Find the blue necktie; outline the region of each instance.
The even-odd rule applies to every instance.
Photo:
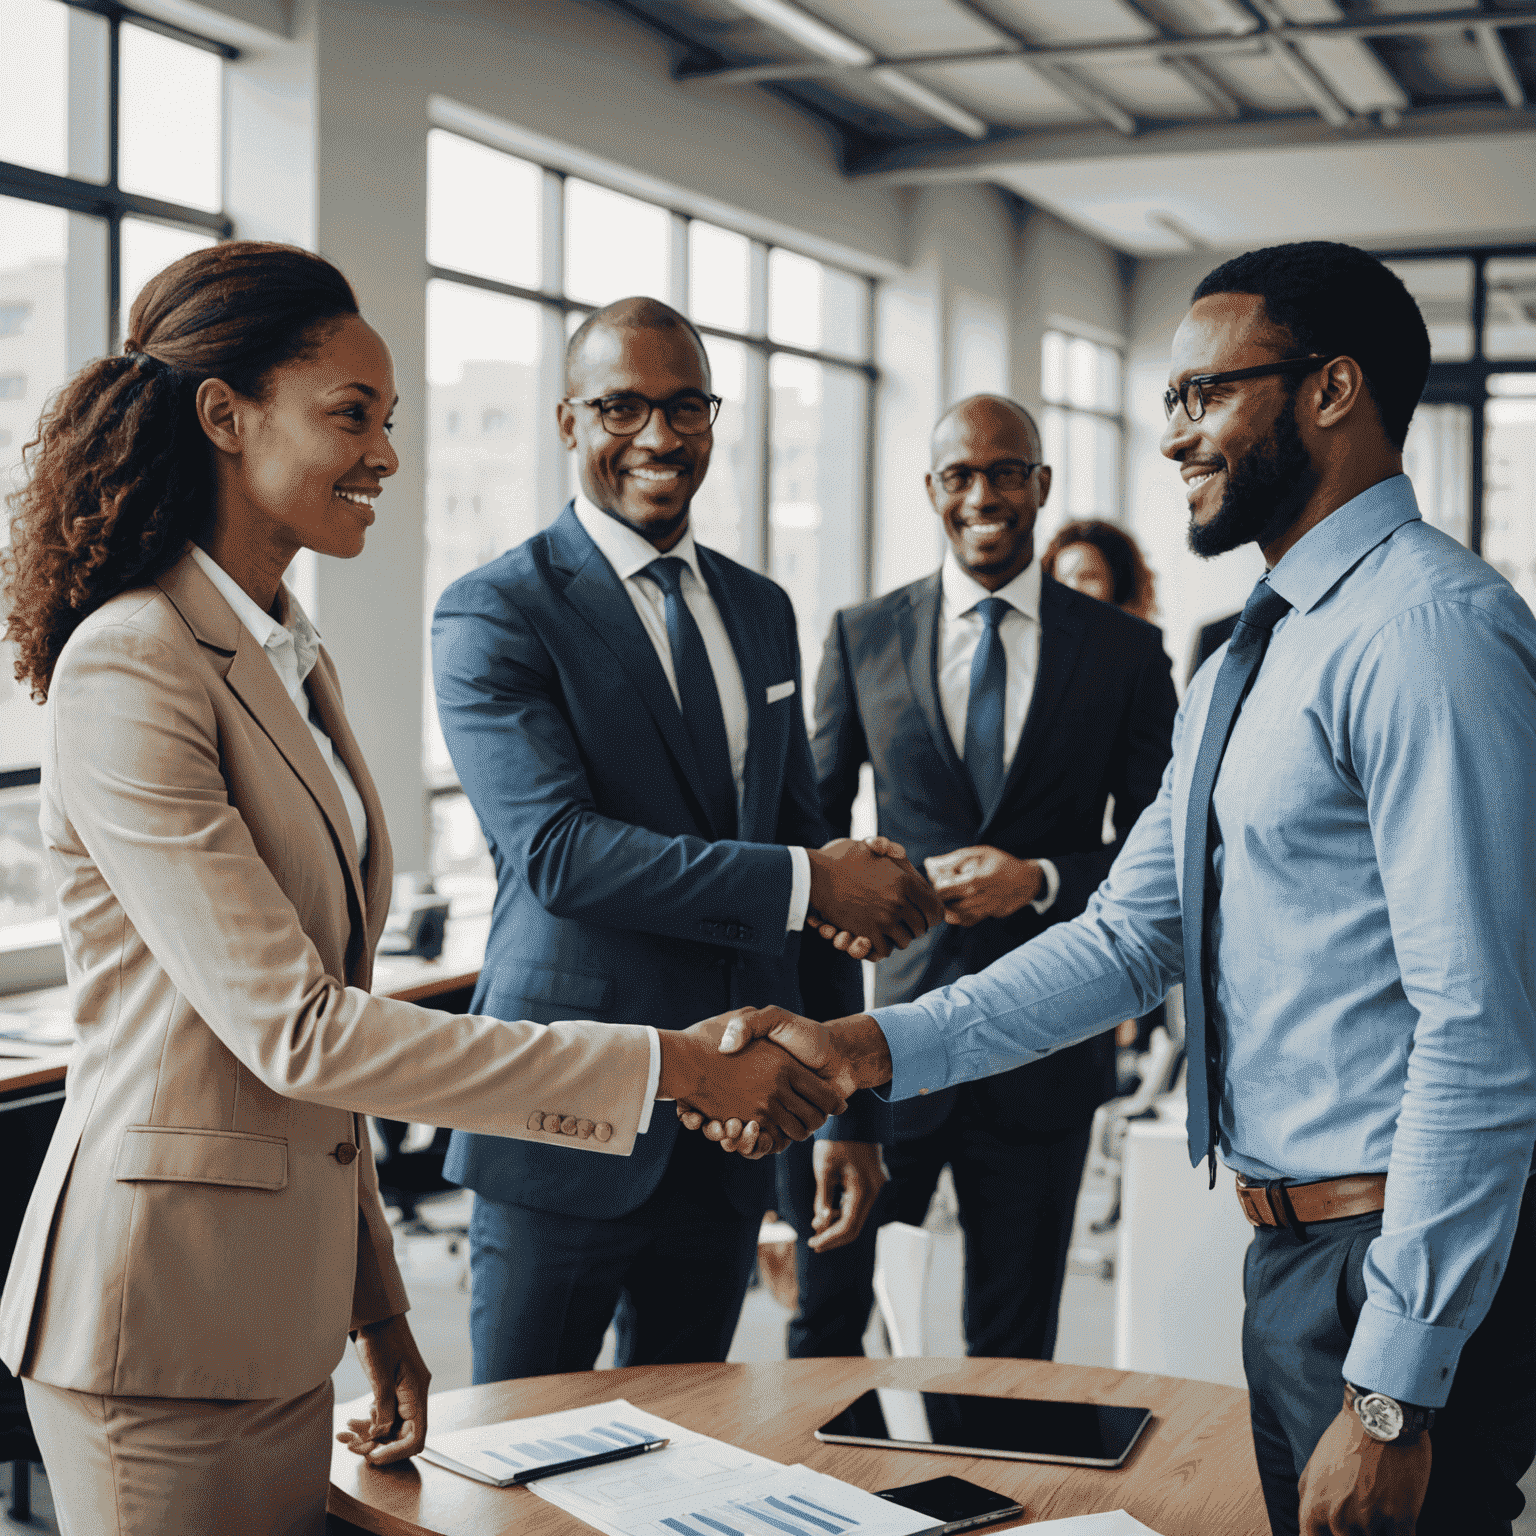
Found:
[[[654,560],[642,572],[665,593],[665,618],[682,715],[694,748],[707,816],[718,839],[734,839],[737,831],[737,795],[723,713],[713,672],[701,632],[683,597],[681,579],[688,562],[676,556]]]
[[[975,606],[985,626],[973,657],[964,741],[964,762],[976,791],[984,817],[990,813],[1001,793],[1004,779],[1004,726],[1007,677],[1007,662],[998,626],[1012,606],[1001,598],[986,598]]]
[[[1219,1045],[1209,1015],[1206,987],[1215,981],[1207,976],[1206,930],[1213,902],[1207,902],[1213,842],[1212,795],[1219,768],[1237,715],[1263,659],[1274,626],[1292,606],[1261,578],[1251,593],[1234,630],[1212,691],[1205,724],[1190,784],[1184,843],[1182,907],[1188,1146],[1193,1167],[1204,1157],[1209,1163],[1211,1188],[1216,1178],[1215,1136],[1222,1075]]]

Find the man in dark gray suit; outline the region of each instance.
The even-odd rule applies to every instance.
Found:
[[[935,427],[927,491],[951,546],[938,573],[836,615],[820,665],[813,748],[823,811],[831,830],[846,833],[863,763],[873,764],[880,830],[927,870],[946,906],[946,920],[879,968],[876,1002],[901,1002],[978,971],[1052,924],[1080,914],[1138,815],[1155,798],[1170,749],[1177,698],[1156,628],[1043,576],[1034,558],[1034,525],[1052,483],[1034,421],[1013,401],[981,395],[960,402]],[[884,1219],[921,1224],[943,1166],[952,1167],[966,1242],[965,1334],[971,1355],[1050,1358],[1076,1200],[1094,1109],[1115,1091],[1113,1036],[1107,1034],[977,1083],[886,1107],[866,1095],[780,1162],[780,1207],[803,1235],[799,1253],[800,1309],[789,1330],[790,1356],[857,1354],[870,1310],[875,1228]],[[1102,836],[1111,796],[1116,840]],[[882,1194],[881,1149],[892,1180]]]

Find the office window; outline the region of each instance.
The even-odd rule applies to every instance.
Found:
[[[47,399],[80,365],[118,346],[129,304],[144,280],[176,256],[231,233],[222,206],[222,64],[233,51],[158,23],[142,26],[132,12],[116,7],[87,8],[57,0],[0,0],[0,498],[20,484],[22,451],[34,437]],[[37,783],[44,713],[14,680],[11,648],[0,644],[0,992],[6,985],[4,943],[19,925],[47,920],[53,907],[37,829]]]
[[[709,475],[693,506],[692,525],[698,541],[778,580],[794,600],[807,675],[807,695],[833,609],[867,595],[868,435],[875,371],[872,359],[870,279],[658,204],[529,161],[436,128],[429,135],[429,412],[427,613],[450,580],[513,546],[552,521],[576,485],[575,462],[561,449],[549,418],[563,388],[563,344],[593,308],[633,293],[681,302],[704,336],[715,392],[722,397]],[[429,684],[423,751],[431,794],[432,870],[450,882],[488,871],[478,825],[457,784],[439,730]],[[496,265],[514,226],[522,265]]]
[[[1042,342],[1042,395],[1046,403],[1040,422],[1044,461],[1053,467],[1053,488],[1041,521],[1041,536],[1047,538],[1067,520],[1086,517],[1119,518],[1121,509],[1121,454],[1123,435],[1120,353],[1110,346],[1057,330],[1047,330]]]

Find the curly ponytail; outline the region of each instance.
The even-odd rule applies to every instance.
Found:
[[[74,628],[111,596],[151,581],[174,563],[213,513],[212,452],[196,417],[196,394],[203,380],[217,377],[248,398],[261,399],[273,368],[308,354],[335,322],[358,311],[356,300],[344,276],[324,259],[294,247],[264,242],[227,242],[182,257],[149,282],[133,304],[124,356],[101,358],[79,371],[50,402],[23,457],[27,481],[11,498],[11,543],[0,564],[9,617],[5,636],[17,645],[16,677],[44,700],[59,656]]]

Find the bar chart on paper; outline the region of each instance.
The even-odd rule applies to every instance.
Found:
[[[625,1419],[625,1404],[609,1404],[596,1409],[575,1410],[429,1437],[429,1444],[423,1454],[427,1460],[482,1481],[503,1485],[541,1469],[599,1455],[609,1455],[661,1438]]]
[[[667,1449],[638,1460],[569,1473],[529,1485],[537,1495],[610,1536],[912,1536],[936,1528],[932,1517],[909,1511],[803,1466],[786,1467],[621,1404],[608,1404],[609,1415],[646,1434],[671,1437]]]

